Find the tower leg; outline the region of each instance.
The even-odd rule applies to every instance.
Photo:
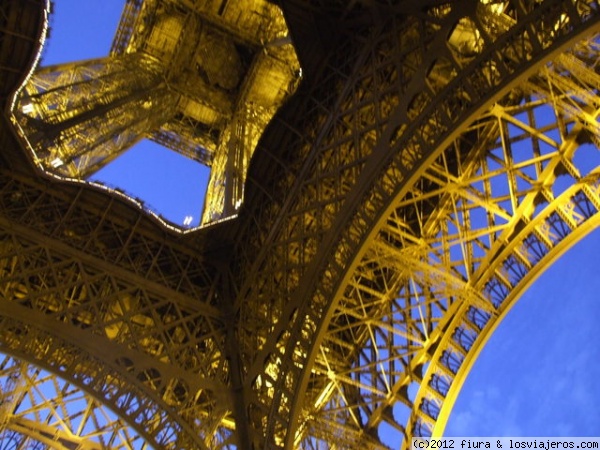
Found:
[[[59,65],[46,68],[36,73],[25,87],[19,98],[15,115],[36,162],[44,169],[62,176],[84,178],[98,170],[134,144],[148,133],[156,129],[174,115],[178,97],[167,91],[159,64],[139,54],[127,54],[122,56]]]

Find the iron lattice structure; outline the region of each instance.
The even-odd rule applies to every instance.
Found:
[[[155,44],[151,28],[136,28],[134,17],[146,17],[164,32],[188,19],[193,29],[209,29],[239,46],[253,37],[241,35],[234,22],[206,17],[227,14],[228,2],[128,2],[111,55],[99,63],[53,68],[54,78],[74,77],[91,68],[85,82],[114,79],[89,108],[72,97],[72,90],[38,90],[47,68],[30,77],[46,27],[46,4],[40,0],[11,0],[1,3],[0,86],[5,113],[2,120],[0,172],[0,321],[1,425],[3,448],[133,448],[396,448],[414,436],[440,435],[462,382],[489,335],[526,287],[565,250],[598,225],[600,205],[599,47],[600,5],[592,0],[496,1],[355,1],[281,0],[279,4],[302,68],[302,80],[292,97],[269,93],[280,107],[264,130],[238,131],[253,126],[238,90],[233,111],[216,133],[182,115],[182,98],[205,103],[206,112],[225,86],[204,92],[172,87],[166,85],[160,58],[146,50]],[[245,183],[242,197],[231,185],[215,193],[215,204],[226,205],[227,195],[235,199],[235,218],[188,232],[168,227],[123,196],[65,178],[74,176],[66,161],[92,163],[98,154],[69,154],[96,142],[107,143],[105,158],[112,158],[133,138],[150,133],[159,141],[181,139],[176,148],[212,148],[201,139],[222,138],[223,169],[215,169],[219,179]],[[227,145],[231,135],[254,137],[257,146]],[[179,54],[177,38],[165,58],[180,63],[191,47]],[[127,121],[102,123],[96,119],[109,110]],[[126,122],[127,126],[107,137],[103,127]],[[146,114],[160,97],[164,115]],[[56,94],[56,109],[35,93]],[[276,34],[277,49],[289,44],[288,35]],[[134,75],[120,75],[119,67],[141,67]],[[205,66],[203,75],[210,81],[219,70]],[[136,111],[122,107],[142,102]],[[168,66],[181,76],[181,65]]]

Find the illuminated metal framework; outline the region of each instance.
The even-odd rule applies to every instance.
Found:
[[[147,137],[191,159],[212,167],[203,224],[234,216],[243,199],[243,186],[250,159],[260,135],[275,112],[294,90],[300,73],[298,63],[281,11],[266,0],[250,2],[195,3],[183,0],[127,0],[110,55],[102,59],[51,66],[37,71],[26,86],[15,110],[15,116],[30,147],[35,161],[42,169],[62,177],[84,180],[141,139]]]
[[[40,176],[35,166],[62,170],[55,158],[76,160],[75,150],[92,143],[100,107],[87,110],[75,94],[61,95],[57,101],[82,110],[75,129],[59,118],[52,127],[52,107],[37,118],[33,85],[50,98],[54,92],[40,87],[45,76],[59,78],[66,74],[42,68],[28,83],[22,80],[36,55],[44,24],[42,0],[3,2],[2,15],[14,18],[0,36],[1,73],[10,89],[2,94],[8,109],[0,137],[0,350],[7,355],[0,362],[0,432],[10,448],[35,445],[57,448],[125,448],[136,445],[170,449],[395,448],[413,436],[440,435],[465,376],[494,328],[524,290],[558,256],[600,223],[600,4],[590,0],[423,2],[419,10],[409,2],[279,1],[305,74],[297,91],[273,117],[255,122],[249,110],[239,110],[219,133],[236,135],[223,153],[225,167],[247,147],[240,135],[257,144],[245,179],[244,202],[234,219],[186,233],[165,227],[123,198],[89,185]],[[125,125],[119,140],[154,129],[152,109],[163,80],[144,51],[159,41],[144,24],[157,22],[163,37],[184,23],[177,14],[197,7],[184,0],[127,4],[111,56],[99,62],[71,65],[68,73],[92,83],[107,82],[106,105],[140,102],[141,111],[108,107],[120,120],[102,126]],[[231,2],[207,2],[191,16],[199,28],[206,11],[225,11]],[[224,22],[218,24],[219,33],[247,42]],[[153,137],[166,141],[177,125],[170,123]],[[133,76],[118,75],[130,63],[144,68]],[[18,48],[30,58],[15,62],[7,48]],[[178,58],[178,40],[174,39],[165,58]],[[16,101],[8,94],[24,85]],[[100,152],[85,155],[90,165]],[[140,89],[118,90],[119,83]],[[172,107],[181,113],[181,96]],[[220,190],[217,204],[230,194]],[[119,148],[121,140],[102,142]]]

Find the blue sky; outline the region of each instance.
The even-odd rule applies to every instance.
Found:
[[[539,278],[508,315],[487,344],[464,385],[446,430],[448,436],[600,436],[600,345],[594,332],[600,319],[600,279],[597,275],[600,245],[600,232],[596,231],[564,256]],[[188,162],[171,152],[146,144],[130,151],[95,176],[143,198],[168,219],[181,224],[185,216],[192,215],[197,225],[206,183],[206,170],[197,164]],[[52,31],[42,64],[46,65],[107,55],[125,0],[55,0],[55,13],[51,23]]]

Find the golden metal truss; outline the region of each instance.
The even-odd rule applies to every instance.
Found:
[[[600,5],[595,0],[424,2],[416,9],[410,1],[279,1],[304,72],[296,93],[281,106],[287,81],[272,91],[269,117],[238,107],[219,132],[225,147],[209,148],[210,132],[192,140],[193,121],[213,107],[216,115],[235,104],[216,98],[226,86],[210,91],[185,87],[183,63],[198,45],[179,38],[184,29],[222,55],[231,42],[251,46],[262,27],[242,19],[237,28],[227,17],[231,1],[128,2],[110,56],[100,61],[43,69],[24,81],[39,51],[46,5],[42,0],[9,0],[0,7],[2,17],[11,18],[0,34],[0,88],[7,111],[0,130],[0,350],[7,356],[0,360],[0,435],[13,449],[27,444],[63,448],[128,448],[135,445],[171,449],[370,448],[406,447],[413,436],[440,436],[462,383],[488,337],[528,285],[563,252],[600,223],[600,67]],[[218,218],[235,212],[236,218],[188,233],[165,227],[124,198],[89,185],[40,176],[39,166],[70,177],[117,153],[138,136],[152,132],[156,140],[184,153],[197,145],[213,155],[214,184],[237,172],[235,184],[213,193]],[[213,80],[221,65],[198,50],[196,58],[207,80]],[[103,85],[97,104],[88,106],[75,84]],[[250,99],[265,75],[257,67],[240,98]],[[97,120],[108,104],[118,120]],[[270,42],[289,46],[278,27]],[[166,106],[159,114],[150,113],[159,97]],[[297,67],[284,58],[282,73]],[[210,33],[231,38],[215,44]]]
[[[282,103],[293,93],[300,75],[299,65],[280,9],[266,0],[248,2],[198,3],[182,0],[128,0],[109,56],[103,59],[64,64],[44,68],[36,72],[25,86],[14,111],[15,117],[31,149],[35,161],[43,170],[71,179],[85,179],[146,136],[173,150],[211,167],[211,176],[205,202],[203,224],[234,216],[243,199],[243,187],[250,158],[265,127]]]

